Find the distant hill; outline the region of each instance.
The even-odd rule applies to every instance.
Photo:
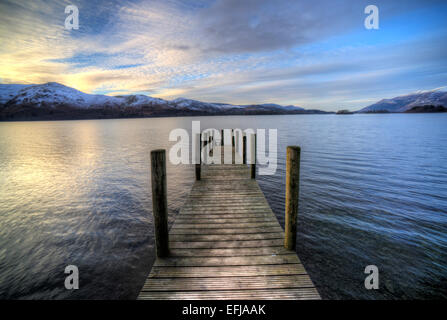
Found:
[[[447,106],[447,92],[435,90],[431,91],[428,91],[400,96],[390,99],[383,99],[378,102],[364,108],[356,112],[363,113],[377,113],[400,112],[406,112],[414,107],[429,106],[429,105],[436,106]]]
[[[404,111],[407,113],[430,113],[447,112],[447,108],[443,106],[436,106],[430,105],[427,105],[423,106],[417,106],[411,108],[411,109]]]
[[[350,115],[354,114],[354,112],[350,112],[352,111],[345,109],[343,109],[336,112],[337,115]]]
[[[46,84],[34,85],[0,84],[0,120],[22,120],[108,118],[146,117],[171,116],[218,115],[243,115],[276,114],[299,114],[328,113],[320,110],[308,110],[294,106],[284,106],[273,104],[245,105],[235,105],[219,103],[208,103],[190,99],[180,98],[171,101],[142,95],[135,95],[113,96],[87,94],[55,82],[44,83]]]
[[[13,98],[17,95],[19,91],[27,87],[29,87],[29,85],[15,84],[10,84],[8,85],[0,85],[0,106],[3,105]]]

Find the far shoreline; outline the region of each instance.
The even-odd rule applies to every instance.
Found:
[[[244,114],[246,115],[238,114],[211,114],[189,115],[159,115],[145,116],[103,117],[83,117],[75,118],[77,117],[57,118],[33,117],[14,119],[0,119],[0,123],[15,122],[36,122],[59,121],[71,121],[94,120],[108,120],[131,119],[139,119],[162,118],[176,118],[183,117],[187,118],[204,117],[217,117],[250,116],[300,116],[321,115],[323,116],[334,115],[338,116],[347,114],[338,114],[335,112],[326,112],[322,113],[307,113],[273,114]],[[397,115],[420,114],[447,114],[447,112],[431,112],[426,112],[353,112],[348,115]]]

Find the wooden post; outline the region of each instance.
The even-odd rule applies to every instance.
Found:
[[[200,180],[201,178],[201,134],[196,134],[195,137],[195,142],[196,148],[195,153],[196,151],[195,157],[196,157],[195,172],[196,180]]]
[[[210,151],[210,156],[213,156],[214,140],[214,131],[210,131],[209,141]]]
[[[287,146],[286,171],[286,196],[285,219],[285,233],[284,246],[286,249],[295,250],[296,245],[297,218],[299,199],[299,185],[300,163],[300,147],[296,146]]]
[[[203,134],[203,140],[204,145],[203,149],[204,155],[203,163],[206,164],[208,164],[208,158],[209,154],[208,151],[208,134],[209,133],[205,132]]]
[[[224,131],[225,130],[221,129],[221,145],[223,148],[224,144]]]
[[[152,196],[153,212],[155,233],[156,247],[156,253],[158,257],[165,257],[169,255],[168,219],[167,194],[166,171],[166,154],[165,150],[160,149],[151,151],[151,170],[152,192]]]
[[[247,149],[246,151],[247,145],[246,137],[244,134],[243,139],[243,164],[247,164]]]
[[[231,129],[231,140],[232,160],[232,164],[235,164],[235,140],[234,131],[235,130]]]
[[[250,149],[251,155],[251,179],[255,179],[256,177],[256,134],[251,134],[250,139],[250,145],[251,151]]]

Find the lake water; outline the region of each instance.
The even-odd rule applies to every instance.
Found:
[[[154,252],[150,181],[150,149],[170,147],[173,143],[168,142],[169,132],[175,128],[191,129],[191,121],[200,119],[202,128],[278,128],[278,168],[274,176],[257,176],[262,189],[282,226],[284,225],[285,155],[286,145],[300,145],[302,149],[301,180],[297,252],[323,297],[329,299],[352,299],[447,298],[447,114],[378,114],[374,115],[310,115],[203,117],[0,123],[0,298],[57,299],[132,299],[136,297],[154,261]],[[169,217],[171,224],[187,196],[194,181],[193,167],[185,165],[173,166],[168,163]],[[64,270],[67,265],[77,265],[80,273],[80,289],[71,291],[64,289]],[[380,273],[380,290],[366,290],[364,286],[366,265],[377,265]]]

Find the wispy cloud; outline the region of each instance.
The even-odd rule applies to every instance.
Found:
[[[364,8],[370,1],[322,1],[253,0],[179,1],[174,0],[132,1],[78,1],[80,16],[80,30],[64,30],[65,8],[69,1],[7,1],[0,2],[0,80],[7,83],[40,83],[48,81],[57,81],[86,92],[111,94],[142,93],[164,98],[185,97],[209,101],[237,103],[255,103],[272,102],[333,110],[341,106],[355,108],[382,97],[447,85],[446,57],[447,50],[443,40],[447,34],[447,25],[441,14],[447,7],[442,1],[375,1],[380,10],[380,30],[368,31],[363,28]]]

